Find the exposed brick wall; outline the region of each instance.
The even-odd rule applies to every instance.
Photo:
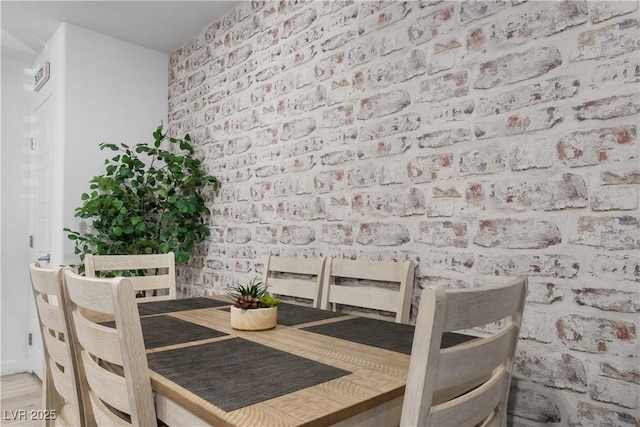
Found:
[[[413,260],[417,265],[413,318],[422,288],[434,284],[467,288],[522,273],[530,276],[530,288],[510,401],[511,425],[640,426],[638,391],[640,240],[638,141],[640,20],[637,2],[547,2],[521,1],[463,2],[415,1],[411,2],[295,1],[246,2],[207,28],[171,56],[169,122],[173,135],[191,134],[208,170],[225,182],[218,195],[210,194],[212,235],[188,266],[180,268],[180,286],[187,295],[219,293],[234,281],[247,280],[261,273],[263,255],[269,253],[296,256],[328,256],[380,260]]]

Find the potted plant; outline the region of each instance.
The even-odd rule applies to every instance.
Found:
[[[266,284],[256,279],[246,285],[238,284],[227,293],[234,303],[230,309],[231,327],[235,329],[244,330],[262,330],[274,328],[277,322],[277,306],[280,301],[269,294]]]
[[[195,246],[209,235],[208,220],[210,213],[205,197],[206,192],[219,190],[220,181],[206,172],[200,160],[194,157],[194,151],[188,134],[181,139],[168,137],[161,124],[153,133],[153,143],[138,143],[132,147],[126,144],[100,143],[100,149],[111,153],[105,161],[105,174],[94,177],[90,182],[90,191],[82,195],[82,205],[76,209],[75,216],[90,221],[89,232],[80,232],[65,228],[69,238],[75,242],[75,252],[83,262],[85,254],[124,255],[149,254],[174,252],[176,263],[187,262]],[[82,262],[78,269],[83,272]]]

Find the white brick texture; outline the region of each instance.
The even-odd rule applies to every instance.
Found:
[[[207,169],[224,183],[219,193],[209,195],[211,237],[199,247],[191,263],[179,267],[179,285],[186,296],[219,293],[234,282],[248,280],[260,275],[265,253],[299,256],[332,256],[355,259],[412,260],[417,264],[412,319],[423,287],[436,284],[454,287],[477,286],[521,273],[529,275],[531,286],[517,357],[509,407],[511,425],[640,426],[639,403],[640,222],[637,124],[640,118],[640,14],[637,1],[584,1],[261,1],[243,2],[219,21],[212,23],[170,56],[169,128],[174,137],[189,132]]]

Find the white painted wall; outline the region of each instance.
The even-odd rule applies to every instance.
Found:
[[[89,179],[104,172],[104,159],[112,153],[99,150],[98,144],[104,142],[133,144],[144,141],[152,141],[152,133],[161,121],[167,124],[168,74],[168,54],[152,50],[75,26],[67,24],[66,61],[66,82],[65,135],[64,139],[65,149],[63,222],[62,226],[78,230],[79,220],[73,216],[75,208],[81,204],[81,194],[89,190]],[[64,237],[64,263],[77,263],[78,259],[73,252],[73,243]]]
[[[58,142],[64,140],[65,92],[65,48],[66,30],[61,26],[54,35],[46,44],[32,65],[31,69],[36,70],[46,61],[50,61],[50,79],[37,91],[33,91],[31,98],[31,136],[35,138],[36,150],[31,157],[33,174],[30,193],[32,197],[30,205],[30,232],[34,237],[34,248],[29,252],[32,260],[48,253],[51,257],[51,263],[41,263],[44,268],[62,264],[62,252],[54,248],[53,237],[58,235],[51,226],[52,222],[61,222],[62,210],[59,204],[49,203],[46,209],[41,205],[36,207],[39,195],[44,198],[48,193],[51,201],[58,200],[57,195],[62,194],[64,188],[63,175],[58,172],[63,162],[64,145]],[[27,355],[28,363],[27,370],[35,373],[42,378],[43,374],[43,348],[36,309],[28,282],[27,283],[28,302],[27,313],[28,330],[33,336],[33,344],[28,347]],[[38,123],[46,122],[53,123],[51,134],[47,137],[38,133]],[[46,165],[37,164],[37,153],[47,144],[47,156],[39,156],[49,160]],[[43,230],[35,226],[35,215],[41,220],[48,217],[49,227]],[[48,173],[44,175],[37,169],[47,165]],[[43,106],[46,101],[50,106]]]
[[[52,174],[48,190],[55,195],[63,194],[64,188],[64,183],[62,171],[64,167],[64,153],[66,102],[66,60],[66,25],[61,25],[51,39],[47,43],[31,67],[35,70],[46,61],[50,61],[50,78],[39,91],[33,92],[31,106],[32,120],[34,120],[33,113],[48,97],[53,101],[54,140],[50,149],[51,154]],[[51,265],[59,265],[63,263],[62,251],[56,247],[61,247],[61,240],[56,236],[60,233],[54,233],[52,227],[48,240],[51,245]],[[62,206],[52,205],[51,210],[51,225],[62,222]],[[35,131],[32,125],[32,133]]]
[[[1,331],[1,354],[0,373],[4,375],[24,371],[27,365],[27,328],[26,313],[29,302],[27,265],[30,257],[28,245],[29,173],[29,136],[30,92],[26,88],[31,82],[31,77],[26,74],[31,65],[14,59],[3,57],[1,63],[1,139],[0,146],[1,190],[0,215],[1,219],[0,240],[1,265],[0,269]]]
[[[167,122],[168,75],[168,54],[156,51],[68,24],[62,24],[33,65],[32,68],[48,59],[51,64],[51,78],[41,91],[24,97],[24,114],[26,118],[48,96],[53,96],[55,125],[52,163],[53,169],[53,188],[55,204],[51,211],[51,265],[75,264],[79,261],[73,252],[73,243],[66,238],[63,227],[78,229],[80,223],[74,216],[74,209],[80,205],[82,192],[89,191],[89,179],[103,172],[106,153],[99,150],[99,142],[125,142],[132,145],[143,140],[152,140],[152,133],[160,121]],[[11,258],[4,256],[19,241],[28,242],[28,203],[25,198],[23,211],[19,213],[14,199],[21,194],[28,194],[28,190],[16,188],[17,180],[12,172],[20,167],[15,146],[5,150],[5,143],[21,133],[13,126],[4,126],[9,122],[17,124],[17,110],[13,105],[18,95],[5,96],[5,78],[9,80],[14,73],[6,72],[3,57],[2,76],[2,261],[2,375],[27,370],[27,337],[31,299],[27,265],[30,257],[27,244],[21,260],[14,260],[18,253],[11,253]],[[25,123],[25,138],[28,143],[29,125]],[[6,229],[11,229],[12,234],[5,237]],[[23,166],[28,177],[26,161]],[[13,114],[5,119],[5,112]],[[16,309],[5,311],[5,306]],[[5,99],[10,108],[5,109]]]

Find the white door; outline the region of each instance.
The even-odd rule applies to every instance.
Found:
[[[45,268],[50,268],[51,249],[51,218],[53,181],[52,175],[53,142],[54,122],[53,95],[49,95],[32,113],[32,145],[31,192],[32,196],[31,213],[31,235],[32,259],[38,259],[41,266]],[[32,335],[31,344],[28,348],[28,368],[43,379],[43,349],[40,328],[34,299],[30,297],[29,314],[29,331]]]

